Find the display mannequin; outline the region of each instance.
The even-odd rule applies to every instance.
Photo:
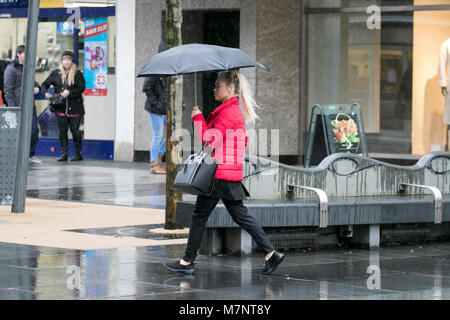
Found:
[[[448,138],[450,126],[450,98],[449,89],[450,69],[449,64],[450,66],[450,37],[441,46],[440,54],[439,75],[439,87],[440,85],[442,95],[445,97],[444,116],[444,121],[447,125],[446,136],[446,140],[445,151],[448,151]]]

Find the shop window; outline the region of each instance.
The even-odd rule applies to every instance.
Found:
[[[431,151],[444,150],[445,141],[444,102],[440,94],[437,71],[438,70],[440,45],[450,37],[450,29],[448,23],[450,16],[450,10],[437,1],[432,3],[409,0],[391,0],[375,1],[379,7],[390,6],[392,10],[384,10],[381,15],[381,25],[377,28],[369,28],[367,23],[370,15],[365,10],[370,3],[366,1],[349,1],[308,1],[307,16],[307,85],[307,107],[310,111],[314,104],[350,104],[356,102],[361,105],[367,137],[369,152],[424,154]],[[427,8],[417,7],[430,4]]]

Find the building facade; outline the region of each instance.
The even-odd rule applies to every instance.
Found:
[[[432,151],[445,150],[447,125],[444,121],[445,98],[440,87],[441,46],[450,36],[450,0],[249,0],[183,0],[183,43],[206,43],[240,48],[252,57],[270,68],[270,74],[261,69],[248,68],[243,70],[254,90],[255,98],[262,108],[257,112],[261,118],[252,129],[257,134],[249,152],[291,164],[303,164],[312,107],[316,104],[360,104],[363,117],[369,155],[377,158],[383,154],[412,155],[419,156]],[[78,44],[79,66],[85,70],[84,25],[79,33],[64,34],[64,23],[68,18],[67,7],[82,6],[82,18],[106,17],[108,26],[107,47],[107,94],[103,96],[86,96],[86,113],[84,127],[84,135],[93,157],[122,161],[148,161],[152,133],[149,116],[144,109],[145,95],[142,91],[144,79],[135,77],[146,61],[157,52],[158,45],[165,37],[165,0],[95,1],[61,1],[63,8],[43,8],[40,20],[38,57],[57,57],[56,51]],[[0,25],[2,30],[0,52],[2,59],[12,57],[15,46],[25,41],[26,17],[7,16],[6,9],[0,9]],[[197,77],[197,94],[199,107],[207,115],[217,105],[211,99],[216,75],[204,73]],[[194,77],[188,74],[184,79],[183,102],[183,126],[193,137],[190,115],[194,100]],[[38,102],[39,111],[45,109],[47,103],[43,100]],[[37,72],[37,82],[41,81],[47,71]],[[44,137],[41,130],[41,147],[48,148]],[[50,16],[59,11],[59,17]]]

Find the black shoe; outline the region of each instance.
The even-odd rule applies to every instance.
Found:
[[[260,270],[260,273],[263,274],[267,275],[270,274],[276,270],[278,266],[284,259],[284,254],[281,253],[277,251],[275,251],[272,256],[268,261],[265,261],[264,269]]]
[[[83,160],[82,156],[78,154],[79,155],[74,155],[76,156],[72,158],[71,161],[82,161]]]
[[[164,267],[169,270],[173,272],[179,272],[187,274],[193,274],[194,272],[194,266],[192,262],[190,265],[185,266],[180,264],[180,260],[179,260],[172,262],[168,263],[164,263]]]
[[[63,155],[56,161],[61,162],[68,161],[68,159],[67,155]]]

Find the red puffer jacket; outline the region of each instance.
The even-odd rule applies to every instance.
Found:
[[[232,181],[239,181],[243,180],[243,163],[248,139],[245,128],[245,120],[239,105],[239,98],[233,97],[215,109],[208,117],[207,121],[204,120],[203,114],[198,114],[192,118],[193,123],[198,135],[202,142],[202,146],[211,137],[211,145],[214,149],[214,157],[219,163],[215,176],[216,179]]]

